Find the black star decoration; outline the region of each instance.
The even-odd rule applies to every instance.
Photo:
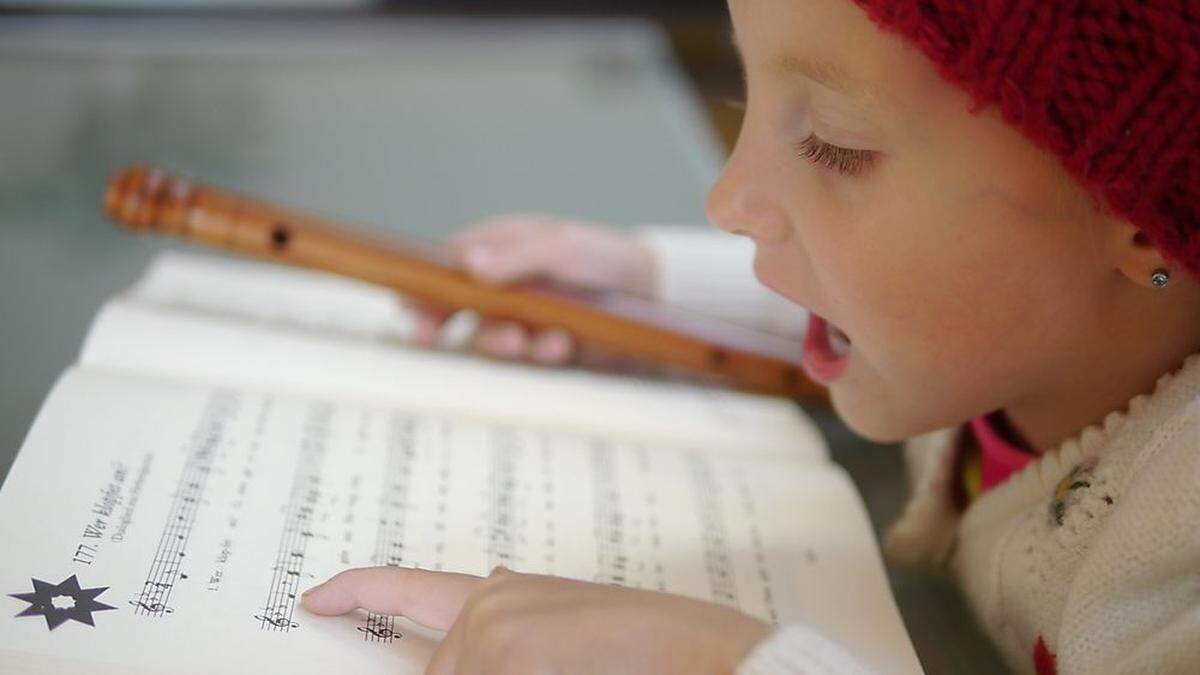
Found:
[[[92,612],[116,609],[115,607],[96,601],[96,597],[109,587],[81,588],[75,575],[73,575],[56,585],[33,578],[32,583],[35,590],[31,593],[9,594],[14,597],[30,603],[30,607],[16,615],[17,617],[43,615],[48,627],[51,631],[69,619],[93,626]],[[56,607],[55,598],[59,599]]]

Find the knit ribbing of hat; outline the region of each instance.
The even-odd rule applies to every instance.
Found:
[[[1057,155],[1066,169],[1115,213],[1138,225],[1152,244],[1200,277],[1200,0],[855,0],[876,23],[914,43],[947,79],[972,95],[972,112],[995,104],[1005,119],[1041,147]]]

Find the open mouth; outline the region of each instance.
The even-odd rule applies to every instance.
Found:
[[[827,385],[837,379],[841,374],[848,362],[852,351],[852,341],[845,332],[818,315],[810,313],[808,328],[804,342],[802,364],[806,372],[819,383]]]

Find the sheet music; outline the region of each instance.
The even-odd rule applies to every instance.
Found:
[[[169,672],[243,671],[420,673],[439,637],[400,618],[358,613],[332,619],[308,615],[297,606],[298,592],[342,568],[372,564],[411,566],[485,574],[497,563],[521,570],[676,592],[727,604],[767,619],[805,619],[890,672],[907,672],[915,661],[890,596],[862,506],[840,471],[798,462],[709,451],[692,444],[649,444],[606,435],[432,414],[398,406],[330,401],[253,388],[208,385],[85,369],[69,370],[47,401],[0,494],[0,538],[7,552],[0,579],[9,615],[0,619],[0,670],[11,672],[26,654]]]
[[[184,465],[166,513],[165,523],[145,581],[137,597],[131,600],[135,613],[159,617],[174,611],[169,603],[171,592],[177,582],[189,579],[182,571],[188,546],[199,509],[205,498],[205,491],[217,457],[218,448],[236,402],[232,396],[222,393],[211,398],[189,443]],[[85,562],[77,557],[75,562]]]

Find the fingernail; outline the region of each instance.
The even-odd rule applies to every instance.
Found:
[[[311,587],[306,590],[302,592],[301,596],[302,598],[307,596],[311,593],[319,588],[325,584],[318,584],[318,585]]]
[[[477,313],[469,310],[462,310],[455,313],[448,318],[439,331],[435,332],[434,338],[437,346],[445,349],[454,350],[466,348],[481,326],[481,320]]]

